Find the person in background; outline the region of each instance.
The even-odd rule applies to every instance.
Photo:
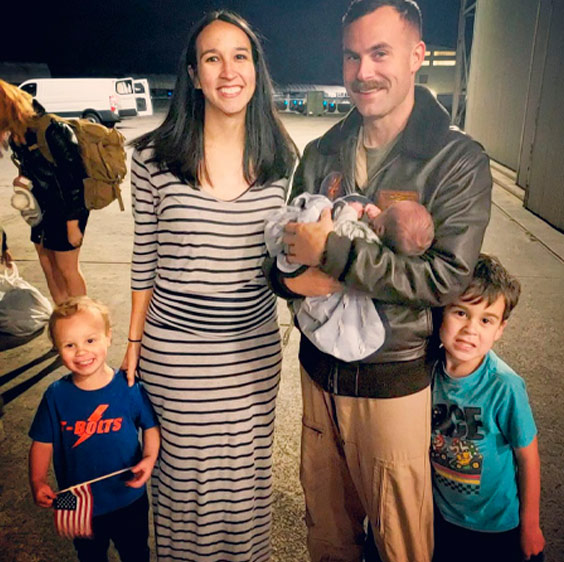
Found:
[[[0,264],[7,266],[5,267],[10,267],[13,261],[13,257],[8,247],[7,240],[7,236],[1,224],[0,227]]]
[[[266,255],[263,225],[268,212],[285,204],[288,183],[296,158],[296,149],[279,120],[273,102],[273,91],[260,42],[247,22],[234,13],[222,10],[206,14],[191,30],[187,46],[180,60],[177,80],[169,112],[162,125],[134,142],[131,176],[135,232],[132,265],[132,305],[128,346],[123,365],[132,383],[137,370],[160,420],[163,443],[152,486],[158,560],[209,560],[256,561],[271,558],[272,456],[275,406],[281,366],[281,352],[275,296],[270,292],[261,268]]]
[[[48,161],[38,149],[35,122],[45,111],[28,93],[0,79],[0,135],[4,140],[3,147],[7,138],[14,158],[21,171],[14,181],[14,185],[31,191],[41,210],[41,221],[31,228],[31,240],[34,244],[44,273],[51,296],[55,304],[60,304],[70,297],[86,295],[86,283],[79,266],[79,254],[89,214],[84,202],[83,180],[86,175],[77,141],[71,128],[64,123],[53,121],[46,130],[45,136],[49,149],[55,160],[55,165]]]

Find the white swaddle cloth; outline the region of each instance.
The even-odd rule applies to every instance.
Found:
[[[348,362],[361,360],[376,352],[385,342],[385,330],[384,325],[372,300],[368,295],[348,289],[343,291],[326,296],[310,297],[289,301],[290,308],[295,315],[301,331],[318,349],[339,359]],[[290,274],[305,266],[289,264],[283,252],[284,248],[282,241],[283,229],[287,222],[316,222],[324,208],[335,206],[326,196],[305,193],[294,199],[287,207],[277,210],[267,218],[265,228],[266,245],[270,255],[277,258],[277,267],[282,273]],[[353,238],[361,238],[374,243],[380,243],[379,238],[367,224],[357,220],[357,211],[344,203],[334,219],[334,230],[337,234]],[[335,205],[343,200],[336,200]]]

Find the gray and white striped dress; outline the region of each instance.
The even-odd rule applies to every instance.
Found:
[[[281,366],[281,356],[275,297],[268,289],[260,268],[266,253],[263,233],[265,214],[283,205],[288,184],[286,179],[261,187],[253,186],[234,201],[218,201],[212,195],[184,183],[169,172],[159,171],[152,158],[152,149],[134,152],[131,168],[135,231],[132,271],[132,290],[154,289],[144,328],[139,372],[160,420],[162,436],[161,454],[151,482],[158,560],[261,561],[270,558],[271,505],[272,501],[271,461],[275,404]]]

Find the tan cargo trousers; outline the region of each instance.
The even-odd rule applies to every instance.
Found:
[[[368,515],[380,556],[384,562],[429,562],[432,556],[433,544],[433,512],[429,455],[430,433],[430,387],[406,397],[381,399],[338,396],[326,392],[312,380],[302,368],[303,417],[300,476],[305,495],[309,553],[313,562],[357,562],[362,560],[363,522]]]

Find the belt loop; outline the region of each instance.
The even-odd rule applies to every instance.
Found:
[[[355,379],[355,396],[358,397],[359,395],[359,388],[358,390],[359,382],[360,366],[357,362],[356,366]]]

